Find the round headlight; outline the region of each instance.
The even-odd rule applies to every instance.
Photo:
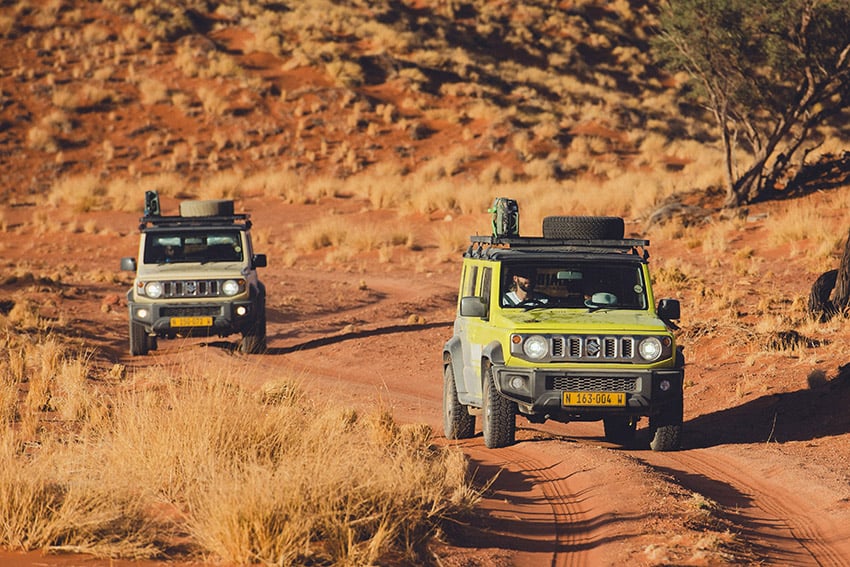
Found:
[[[527,338],[523,344],[523,351],[528,358],[538,360],[545,358],[548,354],[548,342],[543,336],[535,335]]]
[[[638,349],[642,358],[648,361],[653,361],[659,358],[662,352],[662,345],[660,340],[655,337],[647,337],[641,341]]]
[[[163,294],[163,287],[161,282],[150,282],[145,285],[145,296],[152,298],[160,298]]]
[[[227,280],[222,283],[221,289],[224,295],[229,296],[233,296],[239,293],[239,283],[234,280]]]

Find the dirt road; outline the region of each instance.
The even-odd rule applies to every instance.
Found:
[[[486,450],[480,436],[457,444],[466,452],[479,479],[483,482],[499,473],[483,504],[480,525],[470,526],[454,544],[474,556],[486,552],[511,564],[522,565],[707,564],[747,562],[790,565],[850,565],[850,505],[847,482],[838,475],[802,462],[775,444],[713,444],[703,435],[693,436],[701,447],[687,441],[681,452],[624,451],[603,441],[601,423],[533,425],[519,418],[519,443],[506,449]],[[425,422],[441,434],[441,402],[440,347],[450,335],[455,293],[453,276],[417,280],[415,289],[404,279],[389,277],[363,278],[361,294],[376,301],[352,302],[337,310],[311,315],[309,306],[278,308],[270,318],[270,353],[251,365],[263,366],[262,376],[275,371],[308,375],[305,386],[314,393],[346,404],[389,405],[399,420]],[[289,274],[295,290],[316,283],[314,274]],[[345,289],[350,278],[323,278],[321,289]],[[701,515],[711,506],[714,515],[707,520]],[[218,349],[215,356],[231,357]]]
[[[685,449],[675,454],[623,449],[605,443],[601,423],[532,425],[520,417],[516,446],[487,451],[480,436],[456,444],[469,456],[470,468],[482,486],[491,481],[476,522],[460,528],[438,552],[444,566],[700,565],[736,564],[805,565],[850,565],[850,467],[840,441],[846,421],[834,425],[822,416],[844,415],[822,411],[850,399],[850,385],[836,380],[829,388],[744,399],[739,405],[715,410],[700,408],[712,391],[706,386],[686,394]],[[257,384],[282,376],[295,377],[307,392],[326,401],[361,408],[388,406],[399,421],[429,423],[439,443],[449,443],[441,437],[441,346],[452,334],[458,267],[449,261],[421,271],[411,264],[364,264],[364,269],[302,261],[293,266],[280,265],[273,255],[263,279],[268,287],[268,354],[249,357],[233,352],[238,338],[160,341],[160,349],[145,358],[127,356],[126,310],[120,285],[103,278],[71,282],[73,293],[50,295],[59,302],[56,308],[86,342],[97,347],[103,364],[121,363],[132,369],[177,361],[187,351],[205,353],[206,363]],[[137,236],[126,231],[118,238],[78,235],[74,244],[77,272],[104,270],[101,259],[133,254]],[[38,245],[24,234],[8,233],[10,251],[16,238],[32,266],[57,266],[66,261],[67,248]],[[107,565],[77,558],[0,553],[0,565]],[[692,358],[703,383],[727,389],[733,382],[719,372],[738,372],[703,355]],[[753,426],[772,416],[777,430],[794,443],[765,442]],[[791,408],[798,421],[776,421],[777,410]],[[9,288],[12,294],[28,289],[25,280]],[[810,447],[820,448],[820,460],[809,459]],[[128,219],[108,220],[116,226],[133,226]]]

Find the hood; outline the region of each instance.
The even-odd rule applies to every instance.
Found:
[[[566,334],[611,333],[615,334],[632,333],[655,333],[668,331],[667,326],[652,312],[644,310],[602,309],[593,310],[587,309],[534,309],[526,311],[519,309],[511,309],[492,314],[491,323],[506,328],[510,328],[516,332],[550,334]]]
[[[172,279],[176,280],[221,279],[244,277],[245,266],[239,262],[212,262],[206,263],[188,262],[155,265],[157,264],[143,264],[138,267],[137,278],[145,280],[165,280]]]

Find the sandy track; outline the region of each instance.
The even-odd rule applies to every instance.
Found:
[[[520,418],[519,444],[500,450],[487,450],[479,436],[458,444],[470,458],[471,467],[482,481],[501,471],[483,503],[480,525],[469,526],[457,545],[464,546],[463,539],[476,548],[509,555],[511,564],[527,566],[615,565],[626,559],[639,564],[664,564],[666,556],[654,557],[643,552],[657,543],[669,528],[656,525],[666,512],[655,508],[665,488],[652,488],[657,479],[634,466],[633,460],[718,503],[753,559],[771,564],[818,565],[850,565],[850,514],[847,485],[828,486],[785,454],[762,446],[724,445],[666,453],[616,450],[603,441],[599,424],[550,424],[532,427]],[[291,347],[271,343],[277,364],[311,374],[311,390],[319,393],[332,391],[357,403],[373,404],[376,399],[392,406],[398,420],[426,422],[441,434],[440,348],[450,333],[452,300],[442,284],[420,290],[414,298],[405,284],[383,280],[370,283],[378,303],[358,306],[346,311],[343,319],[363,321],[360,329],[308,340],[309,330]],[[424,306],[422,325],[383,320],[382,314],[398,318],[408,306]],[[333,327],[338,313],[311,323],[314,332]],[[686,564],[717,563],[696,553]],[[681,511],[670,509],[671,518]]]
[[[752,562],[788,565],[850,565],[850,487],[847,478],[799,461],[780,446],[750,443],[727,444],[728,433],[678,453],[621,450],[604,442],[600,423],[532,426],[520,417],[517,445],[488,451],[479,436],[456,444],[468,455],[471,469],[482,484],[497,476],[485,495],[477,521],[461,528],[442,552],[444,566],[551,566],[612,565],[716,565],[736,559],[700,548],[694,533],[686,524],[682,494],[692,491],[718,502],[738,541],[749,549]],[[432,278],[282,270],[267,277],[274,289],[269,308],[269,353],[248,357],[233,352],[237,339],[160,341],[160,349],[147,357],[126,357],[126,320],[122,313],[103,315],[94,296],[95,310],[75,303],[75,311],[99,318],[82,322],[98,329],[90,335],[132,369],[152,364],[168,366],[189,355],[254,384],[284,376],[299,378],[306,392],[335,403],[366,409],[382,405],[391,408],[398,421],[427,423],[434,429],[438,442],[449,443],[441,438],[441,346],[450,335],[454,308],[454,274]],[[73,558],[45,558],[30,554],[0,554],[0,564],[73,565]],[[688,428],[710,423],[700,417],[685,424],[687,445]],[[699,431],[691,431],[695,439],[706,439]]]
[[[850,566],[850,507],[841,490],[828,489],[806,474],[805,468],[793,466],[793,462],[777,458],[778,453],[771,448],[751,447],[744,450],[722,446],[708,449],[697,449],[668,454],[647,454],[643,459],[646,463],[675,477],[682,485],[715,501],[728,511],[728,516],[758,553],[766,557],[771,564]]]

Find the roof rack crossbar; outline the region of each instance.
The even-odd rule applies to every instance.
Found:
[[[250,214],[244,213],[237,214],[220,216],[200,216],[196,217],[174,216],[148,215],[140,218],[140,230],[150,226],[195,226],[208,225],[212,224],[217,225],[233,224],[239,221],[243,221],[247,228],[251,228]]]
[[[538,248],[545,247],[601,248],[626,249],[649,246],[649,240],[643,239],[590,240],[567,240],[551,239],[540,237],[505,237],[472,235],[470,239],[471,243],[480,245],[503,246],[513,248],[534,247]]]
[[[501,250],[513,249],[518,251],[531,250],[577,253],[587,252],[606,253],[632,253],[648,261],[649,255],[648,250],[649,240],[643,239],[578,240],[566,239],[562,240],[539,237],[509,237],[490,235],[486,236],[472,235],[470,239],[470,245],[464,256],[478,258],[487,258]]]

